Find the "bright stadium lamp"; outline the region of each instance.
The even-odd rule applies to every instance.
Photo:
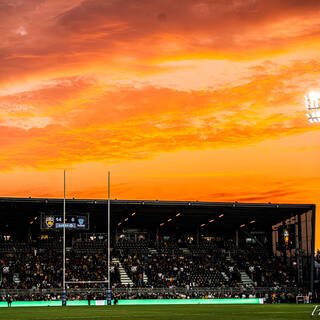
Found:
[[[306,113],[306,115],[310,123],[315,123],[320,122],[320,108],[319,103],[320,97],[320,93],[313,91],[312,91],[307,95],[305,97],[305,105],[308,111],[308,113]]]

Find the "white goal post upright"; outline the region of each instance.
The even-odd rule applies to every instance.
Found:
[[[66,306],[66,283],[65,278],[66,274],[65,273],[66,265],[65,267],[66,261],[66,233],[65,235],[66,227],[66,198],[65,194],[66,188],[66,173],[64,169],[64,190],[63,209],[63,285],[62,302],[62,306]]]
[[[108,277],[107,303],[109,305],[111,305],[112,295],[111,288],[110,269],[110,253],[111,255],[110,249],[111,245],[110,247],[110,171],[108,171],[108,192],[107,211],[107,239],[108,245],[107,243],[108,248],[107,257],[107,269]]]

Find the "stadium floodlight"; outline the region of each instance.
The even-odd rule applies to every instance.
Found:
[[[310,123],[315,123],[320,122],[320,107],[319,103],[320,97],[320,93],[314,91],[310,91],[308,95],[305,96],[305,105],[308,111],[308,113],[306,113],[307,118]]]

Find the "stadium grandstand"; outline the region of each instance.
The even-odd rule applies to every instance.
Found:
[[[315,291],[314,284],[317,280],[314,257],[315,241],[315,204],[262,204],[162,201],[111,200],[111,258],[110,277],[113,296],[119,300],[136,299],[185,298],[264,298],[266,302],[282,301],[287,302],[296,302],[296,297],[301,296],[311,298]],[[4,302],[8,296],[14,301],[39,300],[61,300],[62,290],[62,215],[63,199],[17,198],[0,198],[1,223],[0,228],[0,296]],[[90,199],[66,199],[66,272],[68,300],[105,300],[108,276],[107,255],[107,201]]]

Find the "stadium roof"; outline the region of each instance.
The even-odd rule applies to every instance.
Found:
[[[237,229],[244,225],[248,227],[253,226],[256,230],[270,228],[271,226],[311,210],[315,210],[315,204],[291,204],[219,202],[179,201],[122,200],[112,199],[111,204],[111,228],[154,228],[158,227],[162,230],[170,230],[178,228],[189,230],[199,229],[210,231],[225,231]],[[41,213],[62,213],[63,199],[45,198],[15,198],[1,197],[0,204],[1,230],[25,229],[34,218],[40,217]],[[66,199],[66,213],[90,213],[90,226],[97,231],[106,230],[107,200],[95,199]],[[36,228],[36,223],[31,227]]]

